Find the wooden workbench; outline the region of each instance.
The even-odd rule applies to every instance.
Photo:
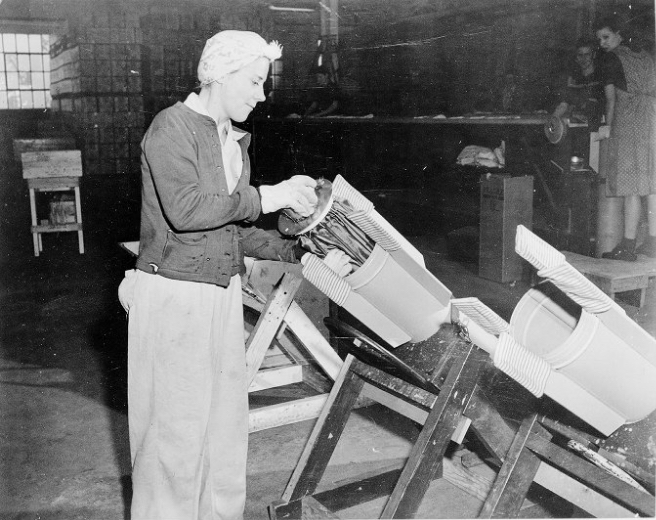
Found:
[[[338,173],[373,202],[379,212],[402,234],[410,236],[421,234],[445,235],[452,231],[479,224],[480,177],[488,173],[502,173],[514,176],[536,175],[534,207],[545,209],[535,223],[547,228],[541,236],[549,236],[556,247],[586,254],[590,247],[590,232],[594,227],[593,209],[580,205],[580,200],[591,200],[590,192],[578,183],[570,191],[566,188],[573,145],[569,140],[578,133],[587,133],[587,128],[572,128],[567,139],[558,145],[550,144],[544,133],[545,114],[505,115],[438,117],[382,117],[254,118],[251,129],[254,182],[268,184],[279,182],[294,174],[333,179]],[[502,169],[457,165],[457,158],[465,146],[474,145],[496,148],[503,140],[506,146],[506,167]],[[585,149],[576,153],[587,154]]]

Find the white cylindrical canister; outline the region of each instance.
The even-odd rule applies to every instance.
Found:
[[[628,317],[623,320],[613,320],[612,325],[577,307],[561,305],[544,292],[534,288],[528,291],[518,303],[510,321],[513,337],[527,349],[547,361],[553,369],[561,373],[620,415],[629,423],[643,419],[656,409],[656,393],[652,390],[656,377],[656,356],[644,356],[651,350],[649,345],[633,345],[634,340],[654,341],[647,334],[635,334],[634,329],[639,326]]]
[[[436,333],[440,326],[450,319],[450,308],[442,303],[404,269],[380,246],[376,245],[370,256],[360,268],[344,279],[356,293],[360,295],[411,337],[412,342],[423,341]]]

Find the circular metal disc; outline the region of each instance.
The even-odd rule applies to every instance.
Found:
[[[566,136],[567,132],[567,124],[564,120],[559,117],[555,116],[551,116],[544,124],[544,131],[547,138],[552,144],[558,144]]]
[[[294,211],[288,208],[281,211],[278,221],[278,229],[283,235],[290,236],[294,236],[299,235],[308,231],[318,224],[326,215],[330,209],[333,201],[332,194],[332,183],[325,179],[318,179],[315,190],[318,201],[314,212],[309,217],[301,217]]]

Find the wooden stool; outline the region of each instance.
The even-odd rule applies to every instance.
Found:
[[[58,150],[59,151],[24,152],[20,155],[23,169],[23,178],[27,180],[30,200],[31,218],[31,232],[33,236],[34,253],[37,257],[43,249],[41,233],[58,232],[78,232],[79,253],[84,254],[84,240],[83,236],[80,189],[80,178],[82,174],[81,154],[79,150]],[[73,192],[75,208],[75,222],[52,223],[40,223],[37,215],[36,192]]]
[[[401,472],[392,476],[396,481],[380,518],[412,518],[433,479],[441,475],[442,459],[449,443],[461,424],[462,412],[467,405],[477,383],[479,371],[486,356],[474,345],[452,335],[446,352],[434,366],[438,367],[430,377],[426,377],[366,337],[356,339],[357,353],[376,360],[376,364],[385,366],[387,370],[382,370],[355,358],[352,354],[348,355],[312,433],[280,501],[272,503],[269,510],[272,519],[292,518],[301,519],[306,508],[323,511],[324,518],[337,518],[313,497],[360,394],[367,387],[373,387],[429,411],[419,435]],[[380,493],[387,475],[381,475],[377,478],[368,475],[365,481],[355,479],[347,484],[321,493],[322,502],[328,495],[341,498],[347,495],[346,489],[356,486],[369,488],[368,483],[375,481],[378,489],[359,494],[371,499],[371,493]],[[338,327],[347,338],[351,332],[348,326],[333,322],[332,327]],[[436,344],[440,333],[434,336]]]

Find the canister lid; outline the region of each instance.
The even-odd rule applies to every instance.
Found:
[[[309,217],[302,217],[297,213],[289,208],[282,210],[278,220],[278,229],[283,235],[290,236],[294,236],[302,234],[308,231],[317,225],[328,213],[332,205],[332,184],[328,179],[319,178],[315,190],[318,200],[315,210]]]

